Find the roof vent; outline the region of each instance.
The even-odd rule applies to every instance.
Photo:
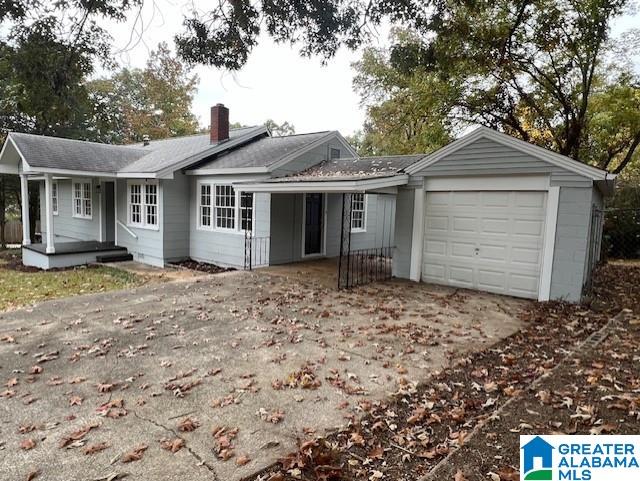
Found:
[[[215,144],[229,140],[229,109],[220,103],[211,108],[210,143]]]
[[[143,137],[143,144],[144,146],[148,146],[150,143],[150,138],[148,134],[144,134]]]

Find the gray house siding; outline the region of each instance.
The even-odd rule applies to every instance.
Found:
[[[164,219],[163,184],[159,182],[158,193],[159,198],[158,201],[159,210],[158,221],[158,230],[128,226],[128,207],[127,203],[128,191],[127,180],[123,179],[118,179],[116,189],[117,209],[116,213],[118,222],[117,229],[117,245],[127,248],[133,256],[135,260],[156,266],[163,267],[165,263],[163,250],[164,246],[163,241]],[[133,237],[121,224],[126,225],[128,229],[134,233],[138,238]]]
[[[556,233],[550,295],[551,299],[564,299],[569,301],[578,302],[581,298],[584,281],[587,252],[592,204],[593,187],[561,187],[560,190]]]
[[[166,261],[172,261],[184,259],[189,257],[189,238],[190,234],[189,221],[190,196],[189,187],[189,179],[183,173],[175,172],[173,180],[162,180],[164,229],[163,234],[163,256]]]
[[[479,139],[441,159],[434,164],[423,169],[413,176],[450,176],[473,175],[499,175],[520,174],[553,173],[552,179],[572,181],[585,180],[585,178],[572,173],[510,147],[489,139]]]
[[[204,230],[199,228],[198,213],[198,181],[222,184],[231,184],[235,179],[218,176],[216,177],[193,177],[189,182],[190,189],[189,198],[189,256],[197,261],[212,263],[226,267],[243,268],[245,259],[245,235],[242,231]],[[270,227],[271,196],[267,194],[256,194],[254,204],[254,233],[256,237],[264,237],[269,235]]]
[[[271,194],[271,201],[270,225],[271,229],[271,238],[270,261],[273,265],[290,263],[301,260],[302,238],[302,194]]]
[[[395,229],[394,235],[395,239],[395,247],[393,259],[393,276],[401,278],[410,278],[410,272],[413,224],[415,189],[399,189],[396,200]]]
[[[100,222],[99,205],[100,196],[97,194],[96,185],[97,179],[92,180],[92,219],[77,218],[72,216],[72,180],[68,179],[56,180],[58,187],[58,214],[53,216],[53,220],[54,242],[64,242],[94,240],[99,240],[100,229],[99,220]],[[39,182],[41,231],[44,240],[46,234],[46,229],[45,196],[44,181]]]

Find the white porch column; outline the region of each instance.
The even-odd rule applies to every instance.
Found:
[[[51,174],[45,174],[45,205],[46,227],[46,253],[55,253],[54,236],[53,216],[52,203],[52,179]]]
[[[29,205],[28,180],[26,174],[20,174],[21,188],[21,196],[22,220],[23,240],[22,245],[31,245],[30,232]]]
[[[422,259],[424,239],[424,226],[425,204],[426,193],[422,186],[415,190],[414,195],[413,223],[412,230],[411,258],[410,265],[410,279],[417,282],[421,280]]]

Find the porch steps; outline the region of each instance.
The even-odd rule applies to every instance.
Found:
[[[96,261],[99,263],[120,262],[125,261],[129,261],[133,260],[133,255],[129,253],[124,253],[120,254],[115,254],[99,256],[96,257]]]

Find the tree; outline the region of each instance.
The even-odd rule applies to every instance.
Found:
[[[273,136],[282,136],[291,135],[295,134],[295,129],[294,125],[286,121],[280,124],[271,119],[267,119],[264,124],[269,130]]]
[[[185,31],[176,38],[179,53],[188,60],[236,69],[244,64],[260,33],[260,25],[265,24],[267,33],[277,41],[301,44],[302,55],[317,54],[329,59],[342,44],[354,49],[370,39],[374,27],[385,20],[404,27],[406,33],[396,37],[385,61],[411,83],[425,82],[425,89],[435,88],[436,101],[430,99],[419,85],[400,86],[400,92],[391,91],[395,104],[380,103],[378,112],[371,109],[368,130],[375,134],[380,123],[396,132],[395,141],[385,146],[386,138],[375,142],[381,148],[397,147],[402,121],[411,121],[406,135],[426,129],[418,115],[412,115],[400,104],[414,99],[408,94],[422,92],[420,99],[429,115],[433,112],[447,119],[442,135],[433,135],[433,139],[443,139],[450,129],[460,130],[471,123],[480,123],[581,160],[590,142],[589,124],[595,114],[590,104],[600,84],[606,85],[607,60],[612,51],[611,23],[631,5],[631,0],[509,0],[462,2],[452,0],[391,2],[384,0],[347,0],[299,2],[292,0],[252,2],[242,0],[221,2],[205,14],[194,13],[185,21]],[[624,143],[622,158],[633,158],[637,149],[635,131]],[[623,60],[628,59],[629,51],[620,51]]]
[[[197,88],[198,78],[190,72],[189,68],[172,54],[166,43],[161,43],[151,54],[144,69],[122,69],[111,77],[89,82],[88,88],[95,105],[95,124],[102,130],[100,135],[110,137],[112,142],[132,143],[141,141],[144,134],[148,135],[153,139],[157,139],[194,134],[198,132],[198,122],[191,110],[193,98]]]

